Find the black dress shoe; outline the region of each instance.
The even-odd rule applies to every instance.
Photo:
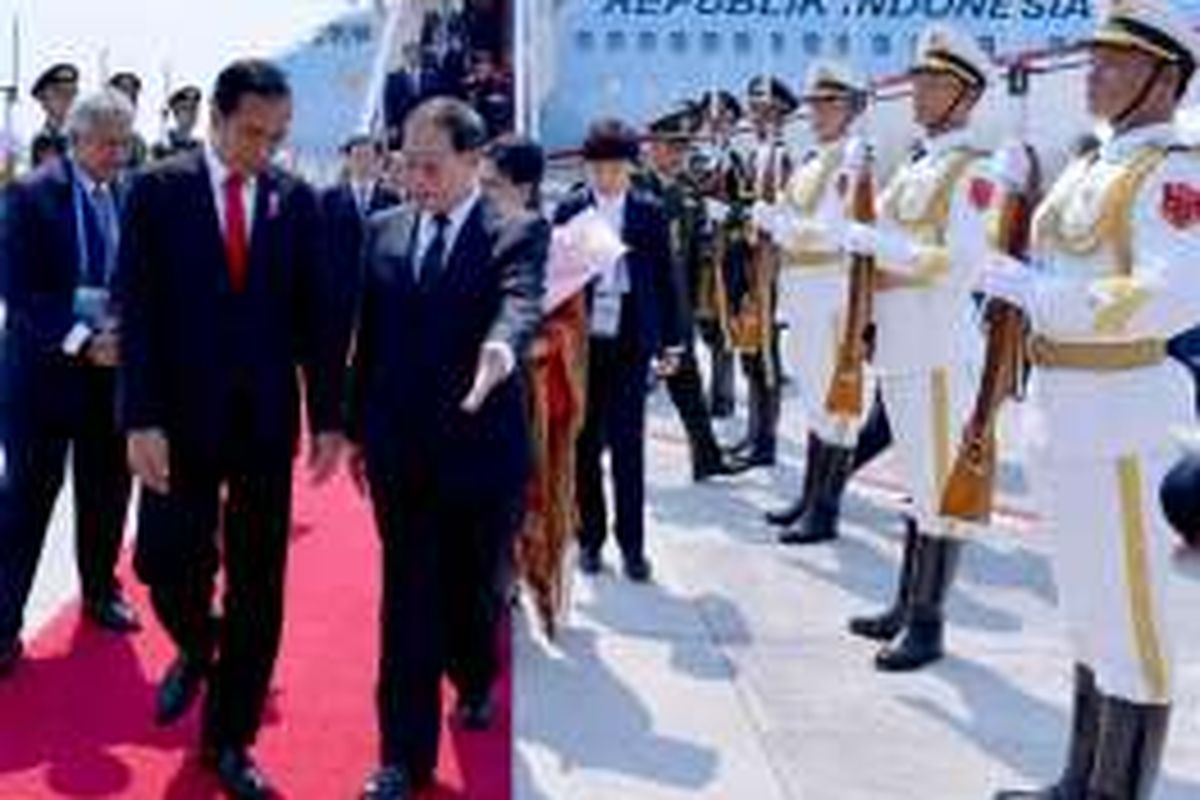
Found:
[[[580,569],[584,574],[593,576],[600,574],[603,570],[603,562],[599,552],[584,548],[580,551],[579,558],[579,565]]]
[[[631,559],[626,559],[624,566],[624,570],[626,578],[635,583],[649,583],[652,577],[652,568],[650,563],[644,556]]]
[[[0,680],[11,675],[23,655],[24,649],[21,640],[18,638],[2,644],[0,644]]]
[[[181,655],[170,665],[157,690],[155,721],[160,727],[174,723],[186,714],[198,697],[206,674],[206,666]]]
[[[773,467],[777,461],[776,453],[760,448],[733,454],[731,461],[733,468],[740,472],[762,467]]]
[[[405,772],[402,768],[394,766],[385,766],[378,770],[368,778],[360,796],[361,800],[409,800],[412,796],[412,787]]]
[[[209,764],[226,794],[234,800],[268,800],[277,796],[269,781],[243,748],[228,746],[217,748],[210,756],[211,760]]]
[[[485,731],[491,727],[494,716],[494,707],[490,697],[485,697],[478,699],[460,699],[457,705],[455,716],[458,723],[464,730],[473,731]]]
[[[746,467],[721,453],[711,458],[697,461],[693,468],[693,481],[699,483],[714,477],[736,475],[746,471]]]
[[[141,630],[141,626],[138,616],[133,608],[120,593],[114,592],[98,600],[85,602],[85,616],[97,626],[108,631],[118,633],[133,633]]]

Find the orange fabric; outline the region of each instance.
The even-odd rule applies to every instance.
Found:
[[[530,591],[543,626],[549,636],[553,636],[566,606],[570,571],[567,562],[579,522],[575,496],[575,443],[582,427],[586,401],[587,346],[586,307],[582,292],[559,306],[546,318],[532,351],[529,368],[530,404],[534,451],[534,467],[526,492],[527,510],[524,527],[517,548],[517,561],[522,579]]]

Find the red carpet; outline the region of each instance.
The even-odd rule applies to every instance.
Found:
[[[198,737],[198,708],[180,725],[161,731],[151,723],[155,683],[171,657],[170,645],[151,615],[142,589],[126,568],[124,581],[148,626],[146,632],[128,639],[106,635],[80,623],[76,607],[64,611],[30,644],[30,655],[12,679],[0,685],[0,800],[33,800],[50,797],[126,798],[179,800],[220,797],[217,787],[198,765],[192,748]],[[367,507],[344,477],[323,490],[311,490],[305,477],[298,478],[284,641],[271,709],[255,751],[261,764],[289,800],[334,800],[354,797],[373,764],[376,750],[373,691],[377,645],[378,551]],[[511,685],[505,652],[505,673],[497,692],[497,725],[490,733],[467,733],[445,726],[438,788],[427,795],[430,800],[503,800],[511,794]]]

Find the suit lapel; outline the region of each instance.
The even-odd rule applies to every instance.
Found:
[[[250,236],[247,281],[247,287],[262,279],[269,264],[269,255],[270,231],[277,221],[279,202],[275,177],[268,170],[259,175],[256,181],[253,220]]]
[[[227,257],[225,251],[223,230],[214,194],[212,179],[201,147],[192,154],[193,163],[190,172],[199,213],[196,217],[199,230],[199,239],[205,241],[211,252],[208,262],[219,266],[218,285],[226,292],[231,290]]]

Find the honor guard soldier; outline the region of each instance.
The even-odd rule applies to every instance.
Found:
[[[700,482],[712,476],[733,474],[715,436],[694,351],[696,312],[702,276],[711,268],[711,236],[703,197],[696,181],[686,168],[692,141],[702,123],[700,111],[688,103],[649,123],[648,168],[642,182],[661,199],[668,222],[676,279],[681,285],[681,313],[684,332],[684,347],[677,370],[666,378],[667,387],[688,436],[694,479]]]
[[[913,670],[941,657],[943,650],[943,608],[956,567],[964,526],[940,513],[941,499],[962,423],[974,397],[982,347],[972,297],[987,250],[986,197],[980,197],[984,152],[970,123],[973,110],[987,88],[990,61],[974,39],[953,28],[936,25],[923,30],[912,70],[914,119],[925,135],[917,156],[899,168],[877,202],[878,225],[847,224],[844,245],[849,252],[873,256],[878,265],[874,302],[874,362],[894,435],[900,471],[912,503],[895,601],[882,615],[851,620],[853,633],[889,643],[876,657],[876,668],[887,671]]]
[[[130,71],[121,71],[112,75],[108,82],[109,86],[125,95],[132,105],[136,114],[139,99],[142,88],[142,81],[136,74]],[[138,132],[134,131],[129,143],[127,158],[125,166],[128,170],[136,169],[146,163],[149,152],[149,148],[144,138]]]
[[[174,125],[167,130],[165,138],[153,146],[152,159],[160,160],[176,154],[191,151],[201,146],[201,140],[193,135],[199,119],[199,111],[202,95],[201,90],[194,86],[185,86],[173,92],[168,98],[167,107],[174,120]]]
[[[748,427],[745,438],[731,450],[739,467],[771,466],[775,463],[781,398],[780,387],[779,333],[775,318],[780,251],[768,232],[751,219],[743,224],[744,245],[726,256],[734,258],[726,264],[727,329],[732,347],[740,353],[749,391]],[[755,76],[747,87],[748,110],[754,133],[754,143],[746,158],[748,181],[743,202],[774,204],[781,195],[789,179],[793,164],[783,138],[783,122],[800,105],[797,97],[781,80],[770,76]]]
[[[705,92],[699,103],[703,124],[701,133],[707,140],[695,157],[691,170],[704,194],[708,219],[712,232],[711,268],[701,275],[695,312],[697,328],[711,355],[710,413],[713,418],[726,418],[733,414],[735,405],[734,363],[727,330],[728,304],[726,289],[729,254],[743,249],[750,202],[748,166],[732,142],[737,126],[743,115],[742,106],[734,95],[723,90]]]
[[[844,164],[853,126],[866,108],[870,86],[843,63],[816,62],[807,73],[804,96],[815,143],[800,163],[776,205],[756,204],[755,216],[760,225],[769,229],[783,252],[779,280],[780,317],[794,330],[784,351],[785,365],[796,370],[799,394],[809,426],[803,493],[789,508],[767,514],[768,521],[786,528],[779,538],[786,544],[808,544],[835,538],[842,494],[853,469],[884,449],[890,436],[871,433],[857,449],[862,418],[850,419],[832,414],[824,407],[847,304],[848,276],[840,238],[846,219],[849,176]],[[881,412],[870,414],[875,428],[887,425]]]
[[[31,148],[31,164],[35,169],[48,159],[64,157],[68,151],[69,141],[65,129],[67,115],[78,93],[79,71],[72,63],[58,63],[43,72],[32,86],[31,94],[38,102],[45,114],[43,126],[34,137]]]
[[[1038,400],[1045,414],[1046,442],[1033,461],[1056,554],[1057,586],[1076,655],[1073,721],[1065,768],[1056,785],[1039,791],[1002,791],[997,798],[1140,800],[1151,797],[1167,733],[1174,669],[1170,648],[1170,530],[1159,503],[1159,485],[1178,454],[1171,432],[1195,420],[1194,389],[1187,367],[1168,357],[1166,342],[1200,320],[1200,288],[1195,261],[1200,242],[1200,156],[1182,145],[1172,119],[1195,71],[1200,45],[1191,27],[1167,2],[1114,2],[1090,42],[1089,107],[1112,131],[1096,152],[1071,163],[1041,203],[1033,220],[1031,257],[1037,269],[997,253],[988,260],[982,289],[1025,309],[1032,332],[1029,344]]]

